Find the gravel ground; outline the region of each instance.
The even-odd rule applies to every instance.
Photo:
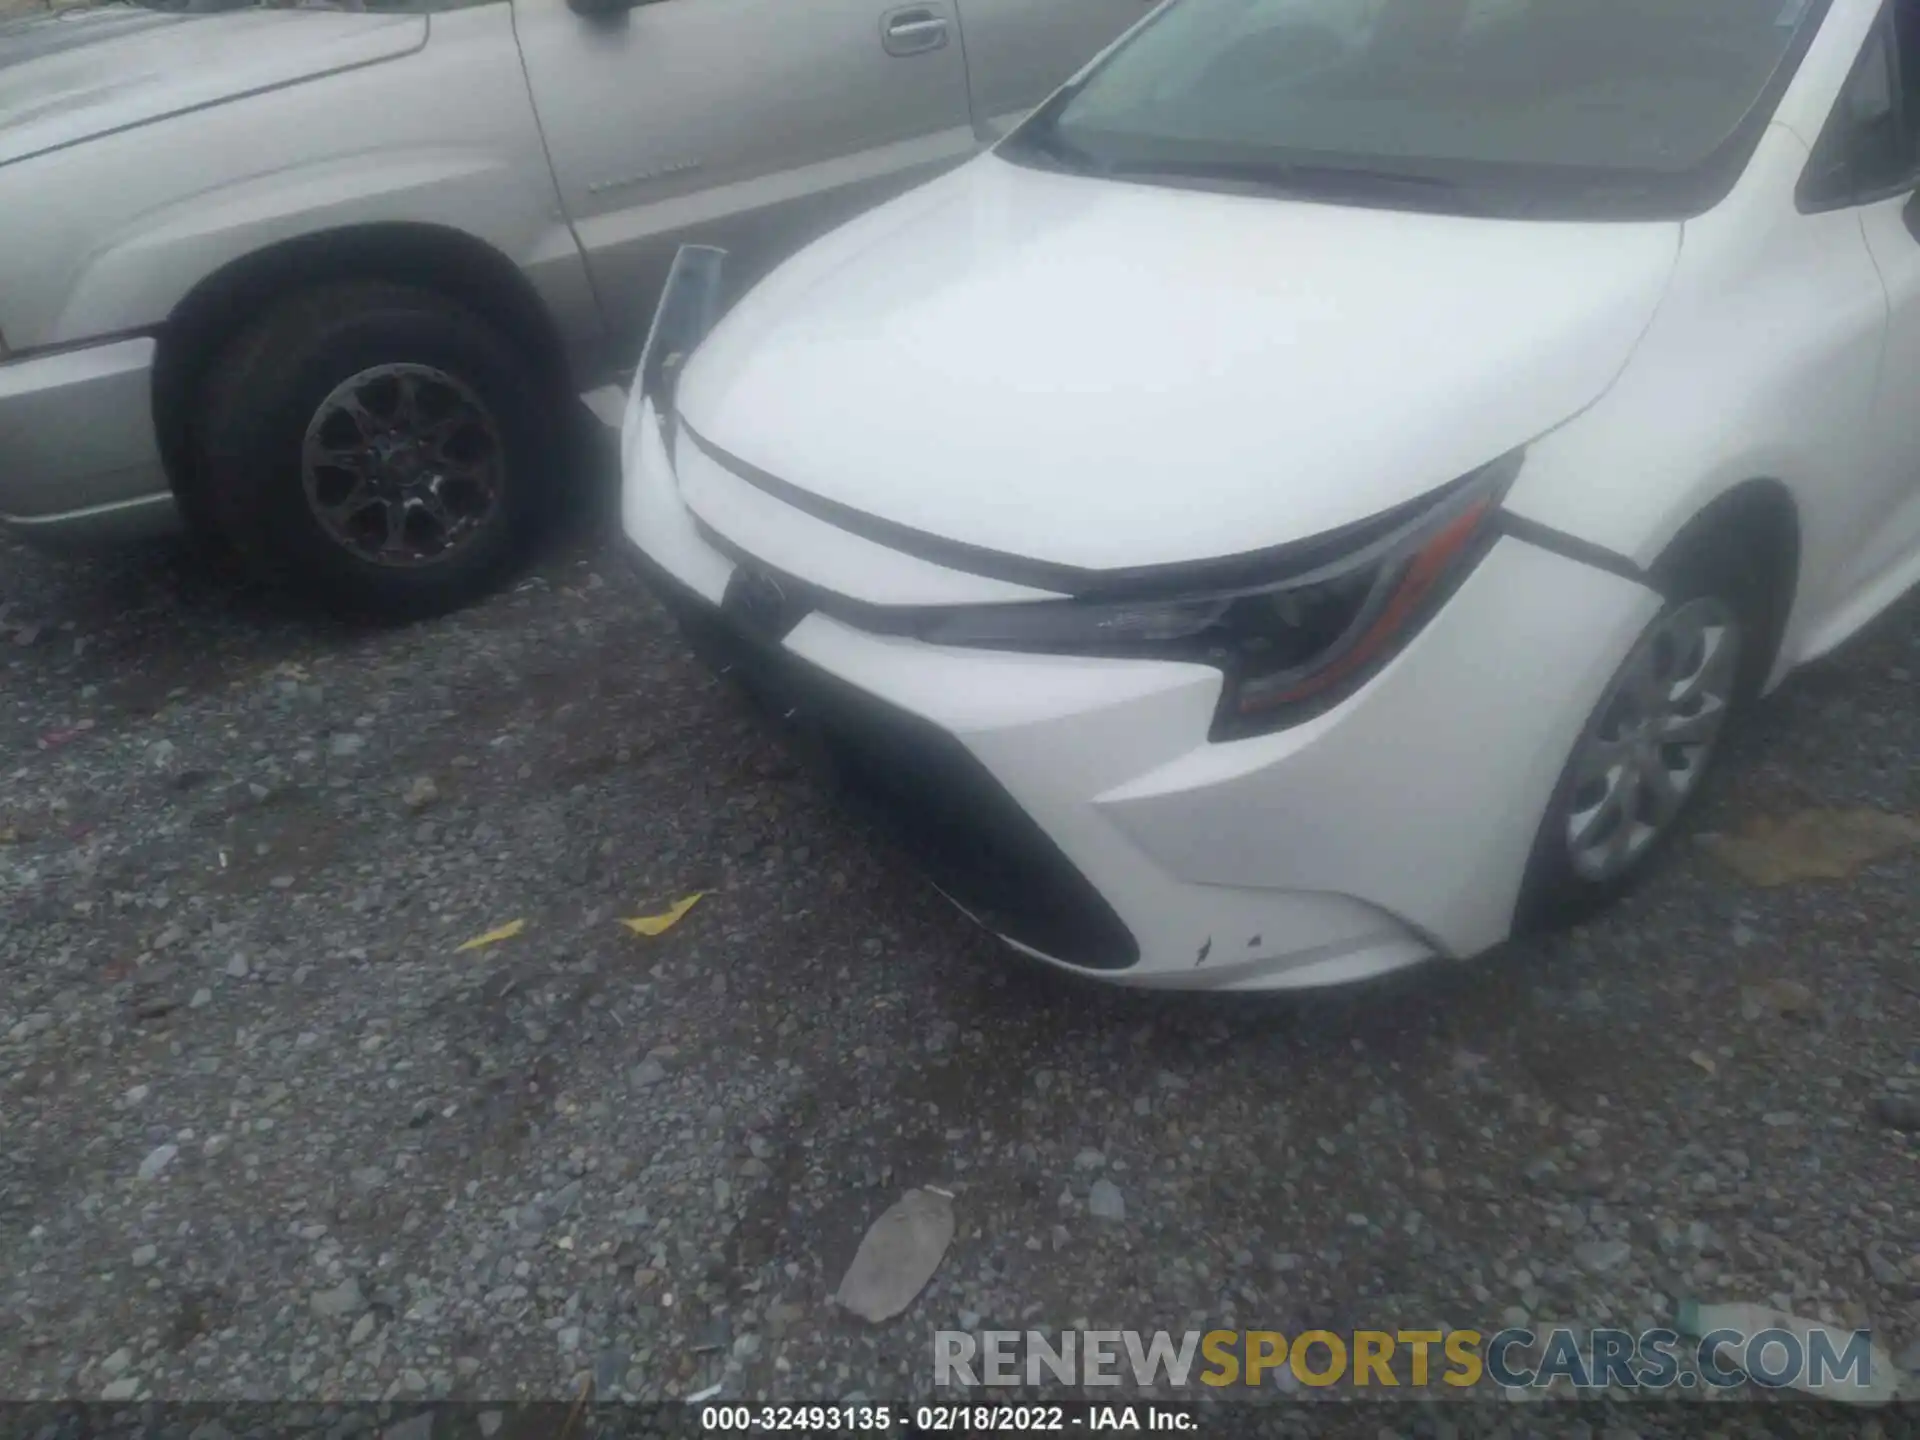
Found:
[[[164,550],[80,564],[0,549],[0,1395],[207,1398],[570,1397],[590,1374],[602,1396],[914,1397],[928,1394],[935,1327],[1270,1328],[1664,1322],[1680,1296],[1759,1302],[1877,1331],[1890,1352],[1920,1362],[1920,856],[1893,855],[1841,881],[1748,889],[1689,844],[1634,901],[1583,931],[1352,992],[1254,1004],[1126,995],[1040,976],[970,931],[894,857],[834,811],[733,697],[702,674],[608,547],[586,528],[557,541],[518,588],[458,618],[397,632],[353,633],[303,619]],[[1699,823],[1721,829],[1815,805],[1920,809],[1920,608],[1912,604],[1768,705]],[[952,1190],[960,1227],[935,1280],[905,1316],[869,1327],[827,1301],[869,1223],[911,1185]],[[615,923],[711,891],[674,930],[649,940]],[[460,942],[517,919],[518,937],[462,953]]]

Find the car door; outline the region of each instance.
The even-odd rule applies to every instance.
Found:
[[[1854,478],[1864,488],[1857,521],[1860,541],[1840,568],[1828,603],[1837,608],[1876,586],[1893,568],[1911,566],[1920,554],[1920,197],[1915,188],[1920,178],[1920,0],[1891,0],[1869,39],[1815,153],[1801,204],[1851,206],[1887,296],[1887,328],[1872,418],[1873,473]],[[1823,204],[1819,188],[1844,157],[1846,194]]]
[[[605,11],[581,14],[562,0],[514,0],[516,31],[563,207],[584,252],[615,345],[637,345],[673,254],[682,242],[717,245],[730,251],[729,281],[743,283],[854,213],[973,153],[964,53],[951,0],[660,0]]]
[[[1014,124],[1152,9],[1154,0],[957,0],[965,37],[973,115],[983,138],[996,140],[1008,132]]]

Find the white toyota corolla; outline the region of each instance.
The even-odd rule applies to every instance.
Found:
[[[1248,988],[1325,984],[1488,948],[1521,926],[1584,913],[1636,880],[1697,792],[1730,717],[1795,667],[1838,644],[1920,579],[1920,0],[1169,0],[986,156],[807,248],[714,322],[718,252],[683,251],[625,414],[624,529],[692,638],[758,691],[909,844],[953,902],[1022,951],[1131,985]]]

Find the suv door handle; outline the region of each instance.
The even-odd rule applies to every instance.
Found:
[[[883,15],[881,25],[883,48],[892,56],[910,56],[942,48],[948,42],[949,28],[946,19],[933,9],[921,5],[892,10]]]

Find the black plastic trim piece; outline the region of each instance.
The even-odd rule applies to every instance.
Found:
[[[21,349],[0,349],[0,365],[42,360],[68,354],[107,347],[139,339],[158,339],[156,332],[149,327],[107,332],[82,339],[65,341]]]
[[[732,475],[793,508],[867,540],[951,568],[1032,588],[1070,594],[1096,572],[1007,554],[945,538],[872,515],[797,487],[735,456],[705,438],[681,414],[677,429],[701,452]]]
[[[1523,542],[1643,585],[1652,583],[1648,572],[1626,556],[1545,525],[1507,511],[1501,511],[1497,521],[1500,532]]]
[[[1073,599],[1123,601],[1178,597],[1200,589],[1226,589],[1278,582],[1322,567],[1396,530],[1480,477],[1479,470],[1375,516],[1304,540],[1218,558],[1106,570],[1097,570],[1014,555],[939,536],[873,515],[806,491],[727,452],[700,435],[682,415],[678,431],[721,468],[795,509],[875,543],[952,570],[1011,583]]]

